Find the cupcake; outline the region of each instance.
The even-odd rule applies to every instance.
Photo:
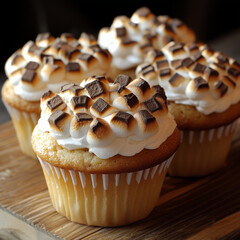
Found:
[[[73,84],[62,85],[60,93],[56,94],[50,91],[46,92],[41,99],[41,116],[32,134],[32,141],[33,149],[40,161],[53,205],[58,212],[74,222],[91,225],[104,226],[117,226],[131,223],[146,217],[154,208],[158,199],[164,179],[172,158],[180,142],[180,135],[175,122],[166,105],[166,97],[163,90],[159,85],[151,87],[144,79],[140,78],[133,80],[125,75],[119,75],[113,83],[109,83],[103,76],[90,77],[79,85]]]
[[[161,50],[153,50],[149,52],[145,63],[138,66],[136,72],[137,76],[141,76],[148,80],[149,85],[160,84],[165,90],[169,103],[169,110],[173,115],[181,132],[181,145],[176,153],[168,173],[173,176],[190,177],[204,176],[217,170],[224,165],[236,127],[236,121],[240,115],[240,63],[220,52],[211,50],[207,45],[194,43],[186,44],[171,42]]]
[[[179,42],[187,43],[195,40],[195,36],[194,32],[181,21],[178,19],[162,15],[156,16],[146,7],[142,7],[134,12],[130,19],[126,16],[117,16],[110,27],[102,28],[99,33],[98,42],[101,47],[109,50],[113,57],[112,64],[112,75],[114,79],[119,73],[127,74],[130,76],[135,77],[135,72],[136,66],[143,62],[146,52],[153,47],[158,49],[162,47],[172,40]]]
[[[31,41],[27,42],[23,47],[15,52],[7,61],[5,65],[5,71],[8,78],[2,89],[2,98],[11,116],[22,151],[28,156],[35,157],[31,145],[31,133],[40,116],[40,99],[43,93],[49,89],[53,91],[58,91],[62,83],[73,82],[79,83],[90,74],[109,74],[109,68],[111,61],[111,57],[108,51],[101,49],[97,44],[92,35],[83,33],[78,40],[74,38],[72,34],[68,33],[63,33],[59,38],[55,38],[48,33],[42,33],[37,36],[35,42]]]

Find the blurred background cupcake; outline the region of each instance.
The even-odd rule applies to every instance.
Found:
[[[240,64],[234,59],[220,52],[211,50],[206,44],[198,43],[183,44],[183,43],[170,42],[161,50],[153,50],[148,52],[145,63],[138,66],[136,71],[137,75],[147,79],[150,85],[160,84],[165,90],[168,100],[169,106],[169,110],[173,115],[181,132],[181,145],[176,154],[168,173],[173,176],[193,177],[206,175],[215,171],[223,166],[230,148],[230,145],[237,126],[237,120],[240,116]]]
[[[103,50],[98,46],[95,38],[91,35],[84,33],[77,39],[70,33],[63,33],[60,37],[55,38],[49,33],[42,33],[37,36],[36,41],[28,41],[22,48],[17,50],[7,61],[5,65],[5,72],[7,76],[7,80],[4,84],[2,90],[2,99],[12,119],[22,151],[29,156],[34,156],[31,146],[31,133],[40,115],[40,99],[43,93],[48,90],[57,91],[63,83],[72,82],[80,83],[85,78],[90,75],[99,74],[109,75],[108,71],[110,70],[111,56],[107,51]]]
[[[44,94],[41,103],[41,117],[33,132],[32,139],[33,148],[41,163],[52,202],[57,211],[72,221],[89,225],[108,226],[116,226],[128,224],[144,218],[150,214],[157,202],[166,173],[180,140],[180,135],[172,116],[168,111],[164,90],[158,86],[150,87],[147,82],[140,78],[132,80],[127,75],[119,75],[113,84],[109,83],[104,77],[100,76],[91,77],[79,85],[69,84],[63,86],[58,94],[49,91]]]
[[[112,63],[112,78],[114,79],[118,74],[122,73],[127,74],[134,78],[135,72],[136,66],[143,62],[146,52],[153,47],[159,49],[166,45],[169,41],[177,41],[186,43],[194,41],[196,38],[194,32],[181,21],[181,20],[164,15],[157,16],[153,14],[149,8],[145,7],[141,7],[134,12],[130,18],[124,15],[115,17],[111,26],[103,28],[99,31],[98,40],[99,45],[104,49],[108,49],[113,58]]]

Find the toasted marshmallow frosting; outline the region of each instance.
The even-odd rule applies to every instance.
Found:
[[[99,33],[98,42],[101,47],[109,50],[113,57],[112,64],[115,67],[123,70],[135,67],[143,61],[146,52],[153,47],[159,49],[165,45],[170,41],[174,40],[175,41],[187,43],[195,40],[195,35],[191,29],[186,26],[183,22],[178,19],[174,19],[167,16],[155,16],[147,7],[143,7],[134,12],[130,19],[126,16],[119,16],[115,18],[110,28],[108,27],[102,28]]]
[[[223,112],[228,109],[231,105],[240,102],[240,64],[235,60],[220,52],[211,50],[207,45],[200,43],[181,44],[183,43],[169,42],[161,51],[157,50],[151,50],[145,58],[145,62],[137,67],[136,74],[139,77],[144,77],[152,87],[152,85],[160,84],[165,90],[168,100],[177,103],[195,106],[198,111],[206,115],[216,112],[218,113]]]
[[[41,33],[36,38],[35,42],[31,41],[27,42],[23,47],[15,52],[7,61],[5,65],[5,72],[10,81],[14,86],[15,93],[25,100],[32,101],[40,101],[41,95],[49,89],[53,91],[58,91],[63,83],[72,82],[80,83],[86,77],[97,74],[109,74],[109,72],[112,57],[107,50],[104,50],[99,47],[96,40],[93,35],[83,33],[78,40],[74,38],[72,34],[68,33],[63,33],[59,38],[55,38],[48,33]]]
[[[91,77],[85,80],[79,85],[69,83],[61,87],[61,91],[57,94],[49,91],[44,94],[41,99],[41,116],[38,122],[39,129],[43,132],[48,132],[57,140],[58,144],[67,149],[79,149],[86,148],[100,158],[106,159],[118,154],[124,156],[132,156],[144,149],[156,149],[175,131],[176,124],[172,116],[168,111],[166,97],[164,91],[159,85],[150,87],[148,83],[142,78],[138,78],[134,80],[125,75],[119,75],[113,83],[109,83],[103,76],[97,76]]]

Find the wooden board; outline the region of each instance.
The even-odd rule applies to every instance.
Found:
[[[143,220],[133,224],[124,227],[108,228],[94,227],[77,224],[69,221],[55,211],[51,204],[44,178],[39,163],[23,155],[19,148],[13,127],[11,121],[0,127],[0,207],[4,210],[41,231],[46,233],[56,239],[166,239],[177,240],[186,239],[190,240],[207,239],[216,239],[220,240],[235,239],[240,239],[240,148],[236,141],[230,152],[226,166],[218,172],[208,177],[196,179],[166,178],[161,196],[159,200],[159,206],[154,209],[150,216]]]

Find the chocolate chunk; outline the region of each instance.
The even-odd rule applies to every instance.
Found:
[[[166,24],[165,22],[165,28],[167,31],[175,33],[174,32],[174,30],[171,24],[167,22]]]
[[[201,73],[203,73],[207,67],[205,65],[198,63],[196,63],[193,68],[193,71]]]
[[[193,79],[195,85],[197,89],[205,89],[203,88],[208,89],[209,87],[208,82],[200,76],[198,77]]]
[[[136,96],[132,93],[131,93],[127,95],[124,95],[123,97],[126,101],[129,107],[132,108],[138,104],[139,102]]]
[[[103,85],[98,79],[96,80],[95,80],[87,84],[86,85],[85,87],[92,99],[93,99],[104,93],[105,91],[103,87]]]
[[[30,83],[32,83],[36,75],[36,72],[32,70],[28,70],[28,68],[24,73],[22,77],[22,81]]]
[[[162,109],[162,107],[161,103],[160,103],[155,99],[157,98],[152,97],[154,98],[151,98],[144,102],[144,106],[152,113],[158,110]]]
[[[81,52],[76,48],[72,47],[71,45],[67,44],[68,45],[64,45],[62,48],[63,55],[69,59],[73,56],[72,55],[77,53],[78,54]]]
[[[118,83],[121,87],[126,87],[131,81],[132,80],[131,77],[130,77],[126,75],[121,74],[119,75],[118,75],[114,82],[114,83]]]
[[[232,87],[236,87],[236,82],[231,79],[230,77],[225,75],[224,77],[226,81],[232,85]]]
[[[94,57],[90,54],[86,53],[81,53],[78,57],[79,59],[84,61],[87,62],[91,61]]]
[[[144,76],[151,72],[154,72],[154,67],[150,65],[147,66],[149,67],[145,67],[142,71],[142,73]]]
[[[217,56],[218,61],[222,64],[225,64],[229,62],[228,58],[223,54],[221,53],[220,52]]]
[[[54,110],[55,109],[59,106],[64,103],[60,96],[58,95],[55,96],[48,101],[47,102],[47,106],[48,106],[50,110]]]
[[[58,60],[56,59],[54,59],[53,56],[44,56],[43,60],[43,64],[50,64],[53,70],[57,70],[57,69],[61,67],[57,65],[54,63]]]
[[[178,69],[178,68],[182,67],[183,63],[182,65],[182,60],[180,59],[176,59],[171,61],[171,65],[174,69]]]
[[[57,126],[59,122],[60,121],[66,117],[67,115],[68,114],[58,109],[56,110],[52,113],[48,119],[48,122],[51,124],[53,124]]]
[[[141,67],[141,71],[144,71],[142,70],[146,69],[152,65],[146,62],[144,63],[143,63],[140,65],[139,66]]]
[[[210,68],[212,67],[207,67],[204,72],[205,75],[207,79],[213,76],[217,77],[219,75],[218,71],[215,71],[217,70]]]
[[[75,94],[76,95],[80,94],[79,93],[83,88],[76,84],[72,83],[68,83],[62,86],[61,87],[61,92],[64,92],[68,90]]]
[[[134,44],[137,42],[132,40],[128,37],[126,36],[125,36],[121,38],[121,41],[123,45],[127,45]]]
[[[141,91],[143,93],[145,93],[150,87],[150,86],[147,81],[146,82],[143,78],[139,78],[134,85],[134,86],[138,87]]]
[[[115,29],[117,37],[121,37],[126,36],[126,32],[127,34],[126,29],[125,27],[119,27]]]
[[[189,67],[195,62],[189,57],[186,58],[182,60],[182,65],[188,68]]]
[[[89,122],[93,120],[93,119],[89,114],[85,113],[78,113],[75,115],[78,122]]]
[[[229,69],[228,67],[228,72],[231,76],[236,77],[238,77],[240,74],[240,70],[239,72],[236,68],[230,67]]]
[[[173,53],[175,53],[183,49],[184,44],[180,43],[175,43],[174,45],[169,47],[169,50]]]
[[[26,69],[35,71],[36,70],[38,69],[39,65],[39,63],[32,61],[30,61],[25,67]]]
[[[78,63],[76,62],[69,62],[66,66],[66,70],[69,72],[79,72],[80,71],[80,67]]]
[[[200,51],[196,51],[192,56],[192,57],[194,61],[199,61],[197,60],[203,59],[203,57]]]
[[[184,77],[177,73],[176,73],[168,80],[171,85],[176,87],[177,86],[182,83],[185,79]]]
[[[101,129],[104,129],[104,124],[99,120],[101,119],[96,118],[95,120],[94,118],[94,122],[91,124],[90,128],[94,134],[97,134],[98,131],[101,131]]]
[[[213,64],[217,67],[223,69],[221,70],[226,70],[226,68],[224,64],[220,63],[218,63],[214,62]]]
[[[164,55],[162,51],[154,49],[154,52],[153,50],[152,55],[155,57],[153,58],[163,57]]]
[[[146,7],[143,7],[139,8],[136,12],[136,14],[140,16],[141,17],[147,17],[150,13],[151,15],[151,12],[149,8]]]
[[[128,125],[129,125],[130,122],[133,118],[134,117],[130,114],[122,111],[118,111],[114,117],[113,116],[112,121],[119,121],[124,123]]]
[[[166,105],[167,101],[167,98],[164,90],[160,85],[156,85],[154,86],[153,86],[156,92],[157,93],[153,96],[158,97],[159,97],[163,99]]]
[[[238,68],[240,68],[240,63],[238,61],[234,60],[235,61],[231,64],[237,67]]]
[[[139,113],[143,121],[146,125],[152,123],[150,122],[154,122],[156,120],[154,116],[153,116],[146,110],[141,110],[137,113]]]
[[[84,107],[84,108],[88,108],[89,99],[90,99],[89,97],[85,95],[80,95],[82,96],[76,96],[72,97],[71,101],[73,105],[74,109]]]
[[[104,113],[110,106],[108,103],[101,98],[98,99],[93,103],[92,108],[94,108],[97,112],[102,113]]]
[[[46,98],[52,95],[54,93],[50,90],[49,90],[43,94],[41,98],[44,99],[42,98]]]
[[[156,65],[157,69],[159,69],[169,67],[169,64],[167,60],[159,60],[161,61],[156,61]]]
[[[57,49],[57,51],[61,49],[63,46],[67,44],[68,43],[64,41],[58,38],[59,39],[54,40],[56,41],[50,46],[52,47],[56,49]]]
[[[171,69],[169,68],[163,68],[165,69],[161,69],[159,72],[160,77],[162,77],[167,76],[171,74]]]
[[[47,39],[51,36],[49,32],[45,32],[47,33],[39,33],[36,38],[36,42],[38,42],[42,40],[46,40]]]
[[[32,45],[29,49],[29,52],[33,53],[38,56],[41,56],[44,50],[46,50],[46,48],[44,47],[38,47],[37,45],[33,44]]]
[[[220,95],[221,97],[224,96],[228,89],[228,86],[224,84],[220,79],[215,85],[215,88],[220,91]]]

